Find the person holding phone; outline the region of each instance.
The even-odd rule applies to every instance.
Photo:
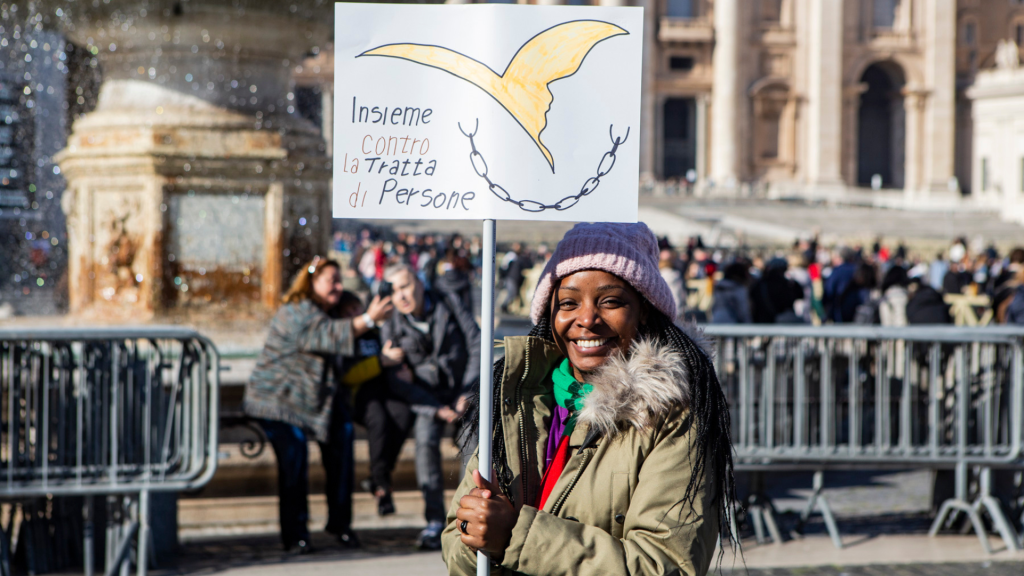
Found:
[[[440,549],[440,538],[445,519],[442,466],[440,444],[446,425],[455,422],[465,410],[468,396],[474,392],[479,381],[480,332],[472,313],[457,296],[438,291],[427,292],[412,268],[405,264],[398,264],[385,269],[381,290],[390,290],[394,311],[381,328],[381,338],[403,352],[404,364],[411,369],[415,391],[428,393],[434,402],[423,402],[413,398],[408,399],[416,416],[413,427],[416,444],[416,460],[417,480],[423,494],[427,526],[421,533],[417,543],[423,549]]]
[[[244,392],[243,412],[259,422],[274,450],[278,466],[279,510],[282,542],[285,548],[303,554],[312,551],[308,525],[308,440],[315,439],[319,444],[325,470],[328,519],[325,531],[335,535],[343,547],[359,547],[359,540],[351,529],[352,511],[351,499],[354,480],[353,427],[347,394],[340,394],[342,357],[354,357],[356,340],[373,329],[392,313],[391,298],[375,297],[363,314],[354,318],[332,318],[329,314],[339,302],[343,293],[340,264],[317,257],[299,270],[270,326],[269,334]],[[397,351],[388,350],[391,359],[401,356]]]

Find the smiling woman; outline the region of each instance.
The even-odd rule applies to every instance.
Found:
[[[579,224],[565,236],[543,272],[530,311],[535,327],[529,336],[505,338],[505,357],[495,365],[495,425],[492,438],[496,477],[493,483],[480,476],[475,456],[449,510],[443,541],[445,559],[451,574],[475,574],[475,551],[485,551],[497,566],[513,572],[538,576],[572,574],[705,574],[710,567],[719,535],[736,545],[725,514],[735,500],[727,405],[713,368],[712,354],[698,331],[674,326],[675,304],[669,288],[659,273],[657,241],[645,224]]]

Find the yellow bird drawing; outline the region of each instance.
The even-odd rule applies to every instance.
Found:
[[[513,116],[534,141],[554,172],[554,158],[539,137],[546,126],[546,115],[554,98],[548,86],[551,82],[573,75],[580,67],[585,57],[596,44],[611,37],[629,34],[624,29],[606,22],[591,20],[579,20],[559,24],[541,32],[522,45],[501,75],[475,59],[441,46],[414,44],[389,44],[368,50],[358,56],[383,56],[404,59],[445,71],[478,87],[491,96]]]

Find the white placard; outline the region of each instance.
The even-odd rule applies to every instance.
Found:
[[[639,129],[643,17],[642,8],[511,5],[412,5],[336,3],[334,177],[334,218],[441,219],[480,219],[635,222],[637,218],[640,133]]]

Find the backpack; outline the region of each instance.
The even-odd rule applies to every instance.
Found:
[[[857,306],[852,322],[859,325],[876,325],[881,324],[880,313],[881,298],[875,298]]]

